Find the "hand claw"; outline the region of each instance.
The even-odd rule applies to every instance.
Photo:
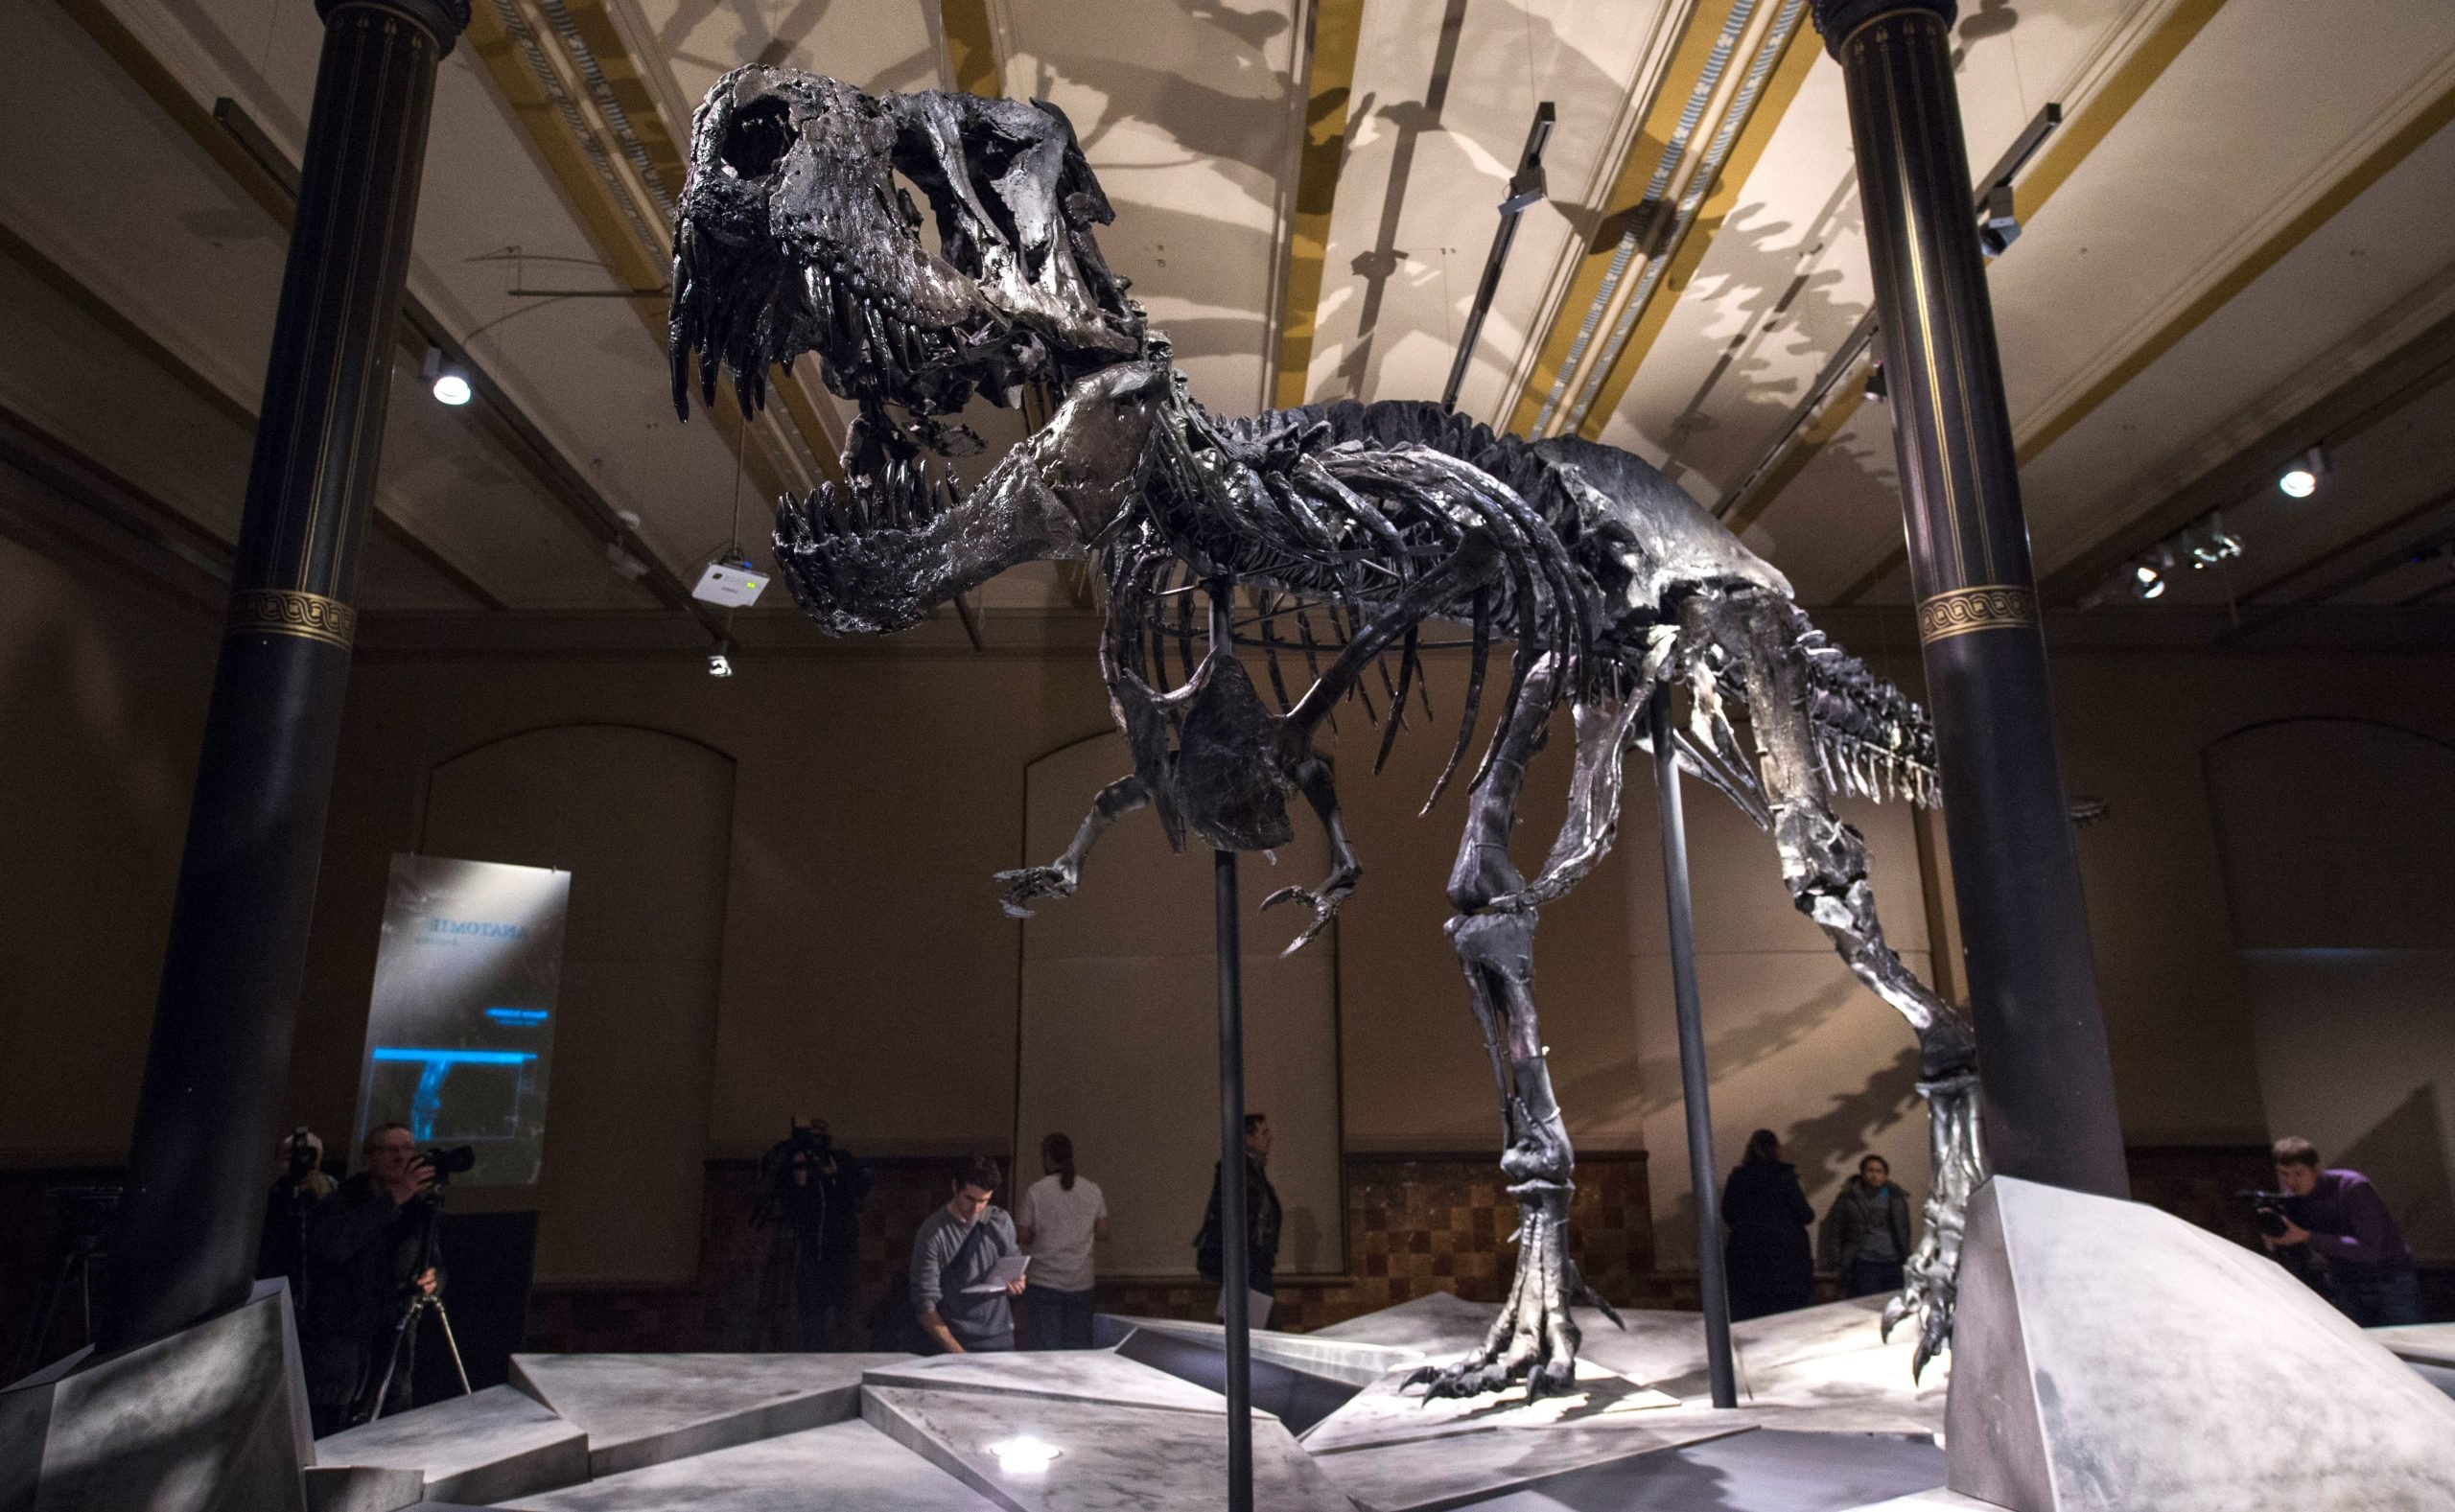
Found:
[[[1311,912],[1312,919],[1281,952],[1282,958],[1291,956],[1314,941],[1335,919],[1352,885],[1340,885],[1335,878],[1320,892],[1297,886],[1282,887],[1272,894],[1261,903],[1259,911],[1265,912],[1281,903],[1300,902]]]
[[[1032,866],[994,873],[994,880],[1008,885],[999,906],[1008,917],[1020,919],[1035,917],[1033,911],[1022,906],[1027,900],[1037,897],[1066,897],[1075,890],[1079,879],[1064,866]]]

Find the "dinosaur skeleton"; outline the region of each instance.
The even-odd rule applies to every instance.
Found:
[[[830,634],[892,633],[1010,567],[1040,558],[1095,562],[1108,591],[1100,666],[1134,766],[1103,791],[1067,851],[1052,863],[1000,874],[1009,912],[1075,891],[1087,850],[1116,817],[1148,805],[1178,847],[1188,829],[1212,847],[1251,851],[1287,843],[1298,796],[1327,830],[1331,873],[1266,899],[1310,915],[1291,951],[1320,936],[1362,875],[1316,733],[1344,700],[1382,720],[1384,759],[1413,699],[1428,714],[1420,660],[1432,623],[1463,626],[1469,667],[1456,740],[1427,813],[1469,752],[1499,647],[1509,656],[1491,737],[1467,783],[1465,832],[1448,881],[1453,943],[1492,1064],[1507,1147],[1500,1162],[1520,1210],[1518,1267],[1502,1314],[1480,1349],[1419,1374],[1434,1394],[1469,1395],[1523,1380],[1530,1395],[1569,1389],[1580,1336],[1569,1306],[1587,1299],[1567,1232],[1574,1155],[1549,1075],[1531,984],[1537,912],[1596,868],[1613,843],[1627,749],[1650,749],[1642,710],[1658,688],[1687,689],[1675,758],[1771,830],[1793,902],[1919,1036],[1935,1169],[1924,1238],[1883,1325],[1918,1318],[1917,1367],[1948,1339],[1964,1200],[1981,1177],[1972,1030],[1884,942],[1860,835],[1832,811],[1835,792],[1934,802],[1931,738],[1922,712],[1807,623],[1782,576],[1640,458],[1569,436],[1528,443],[1422,403],[1335,404],[1227,420],[1200,407],[1093,239],[1112,214],[1064,114],[1047,105],[934,92],[873,97],[834,80],[752,65],[721,79],[695,115],[670,314],[674,400],[688,418],[693,354],[703,404],[726,368],[745,415],[763,402],[767,366],[815,353],[825,384],[859,408],[842,460],[848,482],[780,502],[774,541],[781,573],[799,605]],[[1508,854],[1524,775],[1564,704],[1574,728],[1569,820],[1531,879]],[[1045,421],[966,491],[946,460],[980,446],[951,416],[973,396],[1038,409]],[[1274,699],[1255,688],[1248,661],[1265,665]],[[1306,684],[1291,697],[1286,676],[1299,657]]]

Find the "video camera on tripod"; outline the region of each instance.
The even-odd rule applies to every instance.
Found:
[[[2236,1198],[2252,1203],[2255,1223],[2261,1234],[2269,1238],[2280,1238],[2295,1221],[2289,1206],[2295,1199],[2294,1194],[2244,1188],[2235,1194]]]
[[[355,1405],[350,1422],[368,1423],[381,1415],[391,1396],[392,1381],[402,1369],[420,1314],[430,1311],[435,1315],[463,1395],[472,1389],[447,1309],[440,1295],[424,1290],[419,1281],[433,1265],[437,1228],[445,1189],[451,1177],[473,1170],[477,1156],[473,1146],[430,1148],[417,1158],[433,1175],[433,1184],[415,1199],[422,1224],[416,1251],[388,1334],[382,1369],[368,1378],[366,1389]]]
[[[787,1136],[767,1151],[760,1163],[759,1198],[753,1215],[756,1226],[776,1222],[816,1223],[823,1221],[826,1208],[825,1179],[835,1175],[837,1158],[830,1131],[824,1120],[790,1120]]]
[[[465,1174],[474,1168],[478,1154],[472,1145],[448,1148],[436,1147],[427,1150],[420,1158],[434,1175],[435,1197],[439,1199],[440,1189],[447,1185],[451,1175]]]

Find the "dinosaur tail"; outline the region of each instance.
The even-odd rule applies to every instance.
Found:
[[[1908,697],[1834,643],[1800,612],[1792,608],[1794,651],[1805,664],[1808,684],[1807,711],[1824,778],[1834,790],[1876,799],[1898,798],[1927,807],[1940,802],[1932,730],[1925,711]]]

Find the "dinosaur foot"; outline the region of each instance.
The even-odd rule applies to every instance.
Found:
[[[1527,1401],[1573,1391],[1580,1332],[1568,1307],[1579,1288],[1567,1251],[1566,1185],[1527,1181],[1510,1189],[1520,1198],[1519,1263],[1504,1308],[1481,1346],[1448,1364],[1421,1366],[1409,1377],[1407,1385],[1423,1384],[1429,1398],[1465,1398],[1494,1392],[1522,1382]]]

